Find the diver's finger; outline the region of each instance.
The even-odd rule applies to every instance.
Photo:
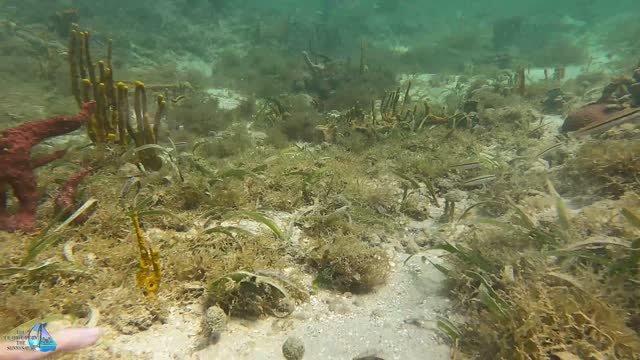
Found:
[[[52,336],[57,345],[56,348],[56,352],[64,352],[78,350],[95,344],[103,333],[103,330],[99,328],[68,328],[60,331]]]

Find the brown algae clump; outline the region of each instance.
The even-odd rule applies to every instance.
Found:
[[[243,271],[237,271],[226,275],[212,282],[208,289],[208,303],[220,306],[227,314],[247,318],[254,319],[264,315],[272,315],[278,317],[285,317],[293,311],[295,305],[293,296],[289,292],[287,285],[273,278]]]
[[[368,247],[354,238],[339,238],[333,243],[317,251],[311,258],[312,266],[318,269],[318,274],[315,281],[318,285],[341,291],[356,293],[366,293],[385,283],[390,272],[389,257],[382,249]]]

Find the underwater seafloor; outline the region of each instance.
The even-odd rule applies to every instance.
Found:
[[[287,15],[258,6],[242,10],[221,2],[150,2],[89,5],[81,1],[43,4],[36,15],[24,5],[5,0],[0,14],[1,86],[0,137],[0,188],[19,196],[0,196],[0,335],[45,322],[50,333],[66,327],[98,326],[106,331],[97,345],[60,358],[117,359],[639,359],[640,350],[640,252],[640,25],[627,13],[591,23],[596,15],[580,14],[585,19],[547,14],[528,16],[497,15],[488,20],[442,10],[440,22],[409,22],[402,2],[323,2],[325,13],[296,8]],[[77,114],[86,103],[86,118],[72,126],[55,119],[39,128],[45,140],[18,126],[34,120]],[[16,155],[30,135],[26,160]],[[38,188],[26,186],[35,172]]]

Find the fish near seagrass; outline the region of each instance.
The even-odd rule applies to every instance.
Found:
[[[482,185],[486,184],[496,179],[497,177],[496,175],[490,174],[486,174],[488,175],[483,175],[469,179],[467,179],[461,182],[460,185],[466,187],[470,187]]]

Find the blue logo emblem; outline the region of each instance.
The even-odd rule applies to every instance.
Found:
[[[44,324],[39,323],[33,327],[29,333],[28,338],[28,342],[31,349],[43,352],[54,351],[56,348],[56,343],[46,329]]]

